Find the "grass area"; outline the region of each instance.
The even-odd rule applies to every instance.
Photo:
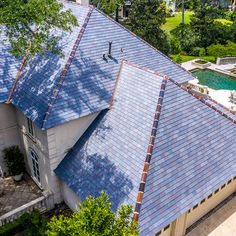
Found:
[[[165,32],[169,33],[172,29],[176,28],[181,23],[182,17],[182,13],[180,12],[176,12],[174,16],[166,18],[166,23],[165,23],[162,28]],[[185,11],[185,24],[191,23],[190,22],[190,18],[193,13],[192,11]],[[216,19],[215,21],[221,22],[222,24],[227,25],[231,25],[233,22],[229,20],[223,19]]]
[[[233,21],[232,21],[225,19],[216,19],[215,22],[219,22],[223,24],[224,25],[229,26],[233,24]]]
[[[194,59],[198,59],[200,58],[196,56],[189,56],[181,55],[182,61],[182,62],[186,62]],[[211,62],[215,62],[215,57],[211,56],[204,56],[199,59],[204,59],[203,60]],[[174,61],[176,61],[178,56],[179,55],[171,55],[171,59]]]
[[[177,27],[181,22],[182,16],[181,12],[176,12],[175,16],[169,17],[166,19],[166,23],[163,25],[162,29],[168,33],[173,29]],[[185,22],[187,25],[190,21],[190,16],[194,13],[191,11],[185,11]]]

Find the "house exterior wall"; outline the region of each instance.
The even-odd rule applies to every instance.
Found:
[[[17,126],[17,122],[15,114],[15,109],[12,105],[1,103],[0,106],[0,178],[4,173],[7,174],[7,170],[3,159],[3,152],[2,152],[4,148],[14,145],[19,145],[19,139]]]
[[[69,207],[71,210],[76,211],[78,206],[78,203],[82,202],[81,201],[77,195],[76,194],[76,193],[71,190],[65,183],[61,181],[60,185],[61,189],[61,194],[65,202]]]
[[[32,150],[36,153],[39,159],[40,181],[41,179],[40,184],[38,183],[39,187],[43,189],[50,189],[50,185],[49,180],[50,178],[49,173],[49,156],[47,140],[47,132],[42,130],[35,125],[33,125],[34,134],[33,138],[28,132],[27,119],[23,113],[18,110],[17,109],[16,115],[20,140],[20,145],[24,153],[27,158],[26,163],[27,171],[33,178],[32,169],[32,162],[30,152]]]
[[[65,156],[69,149],[73,147],[76,142],[99,113],[95,113],[50,129],[45,131],[33,124],[34,133],[33,137],[29,134],[27,120],[26,116],[20,111],[8,104],[0,104],[0,177],[4,171],[6,173],[6,168],[3,162],[3,157],[2,150],[7,147],[14,145],[19,145],[25,156],[26,169],[27,171],[35,181],[41,189],[50,190],[54,193],[54,200],[57,204],[62,201],[61,192],[58,178],[54,175],[54,170],[60,162]],[[40,176],[40,183],[33,177],[32,166],[31,149],[38,155]]]
[[[62,160],[70,149],[71,149],[85,131],[96,117],[98,113],[93,114],[89,115],[73,121],[71,121],[62,125],[57,126],[48,130],[47,131],[48,148],[49,154],[49,161],[48,165],[50,169],[48,170],[50,174],[50,188],[54,194],[54,198],[55,202],[62,202],[62,197],[60,189],[60,184],[59,180],[55,175],[54,170]],[[64,200],[67,201],[66,194]]]
[[[206,198],[204,202],[198,204],[198,205],[194,210],[192,207],[192,209],[176,219],[172,224],[172,228],[171,233],[167,236],[181,236],[185,235],[186,229],[189,227],[198,220],[215,207],[225,199],[229,196],[236,191],[236,179],[232,179],[230,183],[226,183],[224,188],[220,188],[219,191],[212,193],[212,195],[210,198]],[[164,236],[162,235],[166,236],[168,235],[162,234],[159,235]]]

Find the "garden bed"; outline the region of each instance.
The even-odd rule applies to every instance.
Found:
[[[211,64],[211,63],[202,59],[197,59],[193,61],[192,60],[192,65],[197,66],[199,68],[204,69],[210,66]]]

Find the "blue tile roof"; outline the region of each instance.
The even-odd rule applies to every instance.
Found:
[[[150,133],[152,128],[153,114],[155,113],[156,105],[161,84],[162,78],[155,75],[129,65],[125,63],[119,77],[115,95],[115,99],[112,108],[108,111],[103,111],[65,158],[56,170],[56,174],[60,176],[74,192],[75,192],[84,200],[90,194],[97,196],[101,190],[106,190],[110,196],[114,209],[124,202],[134,205],[141,176],[144,158],[148,144]],[[144,86],[147,89],[143,90]]]
[[[230,118],[234,120],[236,120],[236,114],[230,111],[229,109],[225,108],[225,107],[214,100],[213,101],[210,97],[208,100],[207,98],[207,103],[208,103],[213,106],[220,111],[225,114]]]
[[[236,149],[235,137],[236,133],[236,128],[235,124],[201,102],[169,81],[167,85],[157,132],[155,146],[153,153],[140,215],[140,229],[143,235],[152,235],[160,229],[164,227],[210,194],[228,180],[236,175],[236,165],[235,161]]]
[[[235,137],[236,133],[236,127],[234,122],[219,113],[225,110],[221,107],[216,111],[210,107],[181,88],[169,79],[166,86],[152,156],[139,216],[140,236],[153,235],[203,199],[230,179],[236,175],[236,165],[235,161],[236,149]],[[59,165],[55,171],[57,175],[83,199],[90,194],[97,196],[101,190],[106,190],[111,196],[111,200],[115,208],[122,203],[135,204],[148,146],[162,79],[153,73],[139,69],[134,66],[125,63],[120,75],[114,98],[115,102],[110,109],[100,115]]]
[[[46,57],[36,57],[33,61],[29,63],[23,74],[21,80],[13,97],[13,104],[23,112],[26,116],[30,118],[39,126],[47,129],[52,127],[109,107],[109,103],[121,63],[123,59],[129,60],[141,66],[170,75],[175,80],[179,82],[185,82],[193,78],[191,75],[164,55],[112,20],[107,17],[96,9],[93,9],[90,17],[75,55],[61,87],[58,95],[53,103],[53,106],[45,122],[44,121],[47,112],[52,101],[52,97],[60,79],[62,70],[67,62],[77,37],[81,32],[81,28],[89,11],[89,7],[83,7],[77,4],[65,2],[65,8],[70,8],[78,19],[80,26],[74,28],[72,34],[55,31],[54,33],[61,36],[59,43],[62,46],[65,57],[60,59],[57,55],[48,54]],[[0,77],[0,84],[5,83],[15,77],[17,67],[14,61],[10,61],[11,67],[4,67],[4,76]],[[103,54],[108,54],[108,42],[112,40],[112,58],[105,57],[109,60],[103,60]],[[2,101],[6,99],[7,86],[4,85],[4,89],[1,91]],[[4,54],[9,48],[4,46],[0,46],[0,55]],[[3,68],[0,66],[0,75],[3,74]],[[7,56],[3,59],[7,62]]]
[[[13,57],[10,53],[10,44],[8,43],[4,34],[4,29],[3,27],[2,32],[0,29],[0,103],[5,102],[7,99],[9,91],[12,85],[12,83],[16,75],[18,67],[20,63],[20,60]]]

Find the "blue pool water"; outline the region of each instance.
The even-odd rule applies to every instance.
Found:
[[[199,84],[208,86],[210,88],[217,90],[223,89],[224,90],[236,90],[236,78],[220,73],[207,69],[198,69],[200,70],[193,71],[192,74],[199,80]]]

